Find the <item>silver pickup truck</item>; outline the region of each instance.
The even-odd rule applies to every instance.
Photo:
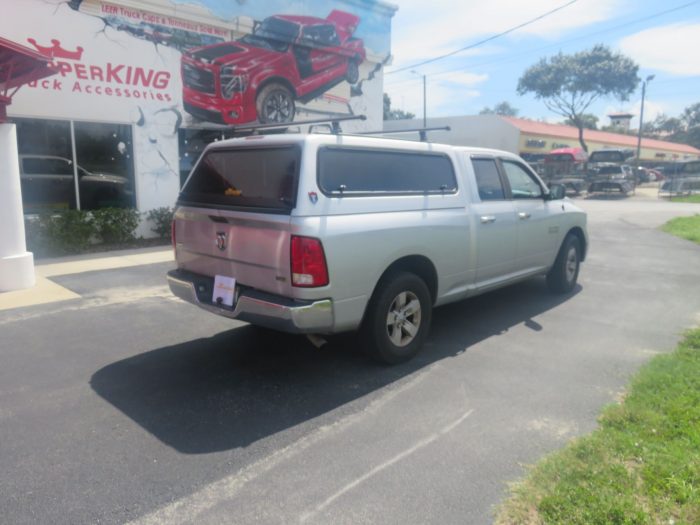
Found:
[[[563,197],[563,186],[550,188],[516,155],[501,151],[359,136],[323,134],[284,134],[233,139],[209,145],[193,169],[180,194],[173,223],[173,241],[178,268],[167,275],[173,294],[210,312],[281,331],[308,334],[317,340],[325,334],[359,330],[363,346],[381,361],[395,364],[416,355],[428,334],[433,308],[535,276],[545,276],[551,290],[565,294],[574,288],[588,245],[585,213]]]

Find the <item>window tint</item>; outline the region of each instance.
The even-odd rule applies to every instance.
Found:
[[[340,44],[334,27],[330,25],[323,25],[321,26],[309,26],[304,28],[302,38],[305,45],[329,46],[335,46]]]
[[[700,161],[695,162],[689,162],[681,166],[681,168],[679,171],[685,174],[692,174],[696,175],[700,174]]]
[[[624,173],[624,172],[621,166],[603,166],[597,169],[597,174],[602,175],[619,174]]]
[[[472,159],[472,163],[474,168],[479,194],[482,201],[493,200],[505,200],[505,194],[495,161],[494,159]]]
[[[506,176],[510,185],[513,199],[534,198],[542,198],[542,190],[540,186],[522,166],[510,161],[502,161]]]
[[[73,170],[71,161],[66,159],[39,157],[29,157],[23,159],[23,163],[24,173],[28,175],[64,175],[73,178]]]
[[[451,161],[445,156],[440,155],[374,150],[376,151],[345,148],[324,148],[319,151],[319,183],[322,190],[328,193],[337,192],[350,193],[382,192],[399,193],[432,192],[453,192],[457,189],[455,177]]]
[[[289,146],[280,148],[238,149],[206,152],[180,194],[180,201],[196,204],[267,208],[289,210],[294,206],[295,198],[296,180],[298,175],[300,153],[298,148]]]

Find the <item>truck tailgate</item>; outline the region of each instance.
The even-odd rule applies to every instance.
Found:
[[[291,293],[290,278],[290,216],[281,214],[265,214],[187,207],[180,207],[175,214],[176,247],[176,258],[180,269],[207,276],[223,275],[236,278],[238,284],[268,292],[287,296]]]

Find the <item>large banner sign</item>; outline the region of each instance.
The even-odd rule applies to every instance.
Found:
[[[18,94],[10,112],[18,115],[123,122],[132,122],[161,109],[177,111],[185,126],[202,126],[301,121],[325,114],[338,115],[366,113],[373,128],[381,125],[381,69],[389,56],[390,9],[372,1],[332,2],[315,0],[291,2],[274,1],[253,3],[210,0],[184,4],[168,0],[153,0],[149,2],[85,0],[0,0],[9,16],[0,21],[0,35],[29,46],[55,61],[60,73],[56,77],[31,84]]]
[[[172,204],[195,156],[179,143],[179,129],[218,130],[242,124],[299,122],[326,116],[367,115],[367,121],[350,121],[344,130],[382,129],[382,68],[389,58],[390,21],[395,9],[376,0],[271,0],[251,2],[243,0],[0,0],[0,36],[28,46],[53,60],[59,74],[27,85],[18,92],[8,110],[9,117],[130,125],[131,136],[126,142],[114,136],[116,156],[132,159],[137,206],[141,211]],[[39,151],[44,160],[57,153]],[[60,152],[61,161],[68,161],[67,153]]]

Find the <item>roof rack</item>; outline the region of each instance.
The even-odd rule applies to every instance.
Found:
[[[319,124],[329,124],[331,133],[336,134],[343,133],[339,123],[354,120],[366,120],[366,115],[347,115],[349,116],[331,117],[304,121],[281,123],[255,125],[238,127],[234,126],[228,129],[235,135],[257,135],[261,132],[274,132],[276,129],[282,132],[291,127],[295,127],[303,125],[308,125],[312,127]]]
[[[394,134],[405,133],[418,132],[419,134],[420,141],[427,142],[427,132],[432,131],[451,131],[450,126],[444,126],[440,127],[431,127],[415,128],[395,130],[389,130],[375,131],[363,132],[357,133],[363,135],[377,135]]]

